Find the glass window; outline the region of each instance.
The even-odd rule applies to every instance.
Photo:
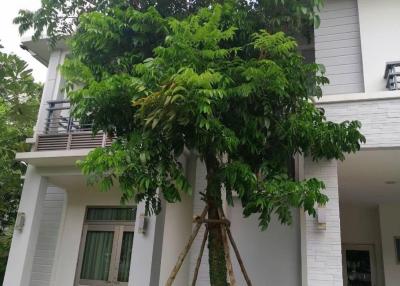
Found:
[[[396,253],[397,263],[400,264],[400,237],[395,237],[395,247]]]
[[[134,221],[136,217],[136,208],[89,208],[87,211],[86,220],[89,221]]]

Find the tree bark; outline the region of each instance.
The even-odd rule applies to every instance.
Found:
[[[225,255],[222,234],[220,224],[211,223],[208,225],[209,231],[208,247],[209,251],[209,264],[210,286],[228,286],[227,279],[227,273]],[[206,201],[208,208],[208,219],[220,219],[217,209],[222,207],[221,193],[220,185],[216,183],[214,178],[215,172],[218,167],[218,160],[213,156],[209,156],[206,158],[207,176],[207,180]]]

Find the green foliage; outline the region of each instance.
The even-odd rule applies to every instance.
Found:
[[[12,228],[18,207],[20,194],[22,186],[22,181],[21,177],[24,173],[26,167],[23,163],[14,161],[15,152],[21,152],[28,151],[30,147],[25,143],[25,139],[32,135],[33,127],[35,122],[41,89],[40,85],[35,83],[31,74],[31,70],[27,69],[27,64],[16,56],[0,52],[0,160],[1,164],[0,173],[0,281],[3,279],[12,232]]]
[[[34,39],[38,39],[45,34],[50,38],[53,44],[58,40],[74,33],[76,27],[81,22],[79,16],[85,13],[94,12],[105,14],[116,8],[124,10],[129,7],[141,11],[147,11],[148,8],[155,7],[163,17],[173,16],[181,19],[197,11],[203,7],[210,7],[210,5],[225,2],[221,0],[188,0],[104,0],[41,0],[41,8],[35,11],[25,10],[20,10],[18,16],[14,19],[14,23],[19,25],[19,30],[21,34],[33,29],[34,31]],[[263,28],[272,31],[278,31],[283,30],[287,33],[301,33],[310,39],[310,25],[319,25],[319,19],[318,12],[324,1],[325,0],[260,0],[256,1],[234,0],[227,0],[232,3],[232,7],[239,7],[232,16],[242,18],[241,22],[236,23],[247,30],[251,29],[256,30]]]
[[[327,82],[318,64],[305,64],[303,58],[297,51],[297,41],[281,32],[270,34],[266,30],[248,31],[237,25],[242,20],[228,3],[224,7],[217,5],[210,9],[204,9],[182,20],[162,17],[153,7],[142,13],[132,9],[112,9],[104,13],[83,14],[76,34],[71,40],[71,57],[61,69],[71,84],[77,84],[83,88],[70,92],[70,98],[75,106],[75,116],[95,123],[95,131],[104,130],[118,139],[111,147],[94,150],[81,164],[83,172],[90,177],[92,183],[98,182],[104,191],[118,180],[125,200],[134,198],[138,201],[145,201],[150,211],[159,212],[158,188],[168,202],[179,201],[182,193],[190,193],[190,188],[179,160],[184,148],[196,152],[207,165],[208,177],[207,198],[221,199],[221,188],[225,186],[228,203],[233,204],[232,191],[238,193],[246,215],[260,214],[260,227],[266,228],[274,212],[283,223],[291,223],[290,207],[302,207],[311,214],[315,214],[315,203],[324,204],[327,199],[321,192],[324,184],[314,179],[298,183],[288,176],[287,160],[296,154],[305,154],[315,158],[344,159],[344,153],[357,151],[365,138],[359,133],[360,122],[345,122],[338,124],[326,121],[323,111],[314,107],[311,98],[321,95],[320,85]]]

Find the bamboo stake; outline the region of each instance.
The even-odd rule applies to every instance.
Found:
[[[202,258],[205,246],[208,236],[208,228],[206,227],[203,238],[200,250],[199,255],[197,259],[196,265],[193,278],[192,281],[192,286],[195,286],[196,284],[197,279],[199,270],[201,263]]]
[[[166,286],[171,286],[175,279],[178,272],[181,267],[186,256],[193,242],[197,235],[202,224],[201,222],[197,222],[190,237],[188,242],[183,250],[180,255],[176,264],[171,272],[169,277],[165,285]],[[208,209],[207,205],[203,211],[200,217],[202,220],[206,216]]]
[[[227,237],[225,229],[226,229],[224,225],[222,224],[220,224],[221,233],[223,242],[224,251],[225,255],[226,265],[229,277],[230,282],[230,286],[236,286],[236,281],[233,270],[231,258],[230,259],[229,247],[227,239]],[[218,209],[218,214],[219,212],[220,219],[224,219],[224,217],[223,213],[221,209]]]
[[[248,286],[252,286],[252,283],[245,268],[244,264],[242,260],[236,244],[234,240],[230,230],[229,227],[226,227],[226,231],[228,235],[229,239],[231,243],[237,259],[244,277]]]

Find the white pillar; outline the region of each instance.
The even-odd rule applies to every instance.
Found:
[[[139,224],[138,222],[140,215],[145,213],[145,208],[144,203],[139,203],[137,210],[137,217],[135,229],[135,234],[133,244],[133,248],[129,279],[128,286],[159,286],[161,257],[162,253],[162,246],[164,229],[165,211],[165,205],[162,206],[162,212],[156,216],[154,215],[148,218],[146,231],[144,234],[139,232]]]
[[[337,168],[337,162],[322,160],[318,162],[314,162],[309,158],[304,159],[304,174],[305,178],[316,178],[321,180],[325,183],[326,189],[324,192],[330,199],[325,208],[326,218],[326,229],[319,228],[317,219],[305,214],[301,217],[302,257],[302,264],[303,286],[343,286],[342,269],[341,239],[340,230],[339,200]]]
[[[25,224],[22,230],[14,230],[14,232],[5,275],[3,286],[27,286],[29,283],[34,255],[39,233],[39,229],[45,195],[47,188],[47,179],[38,174],[34,166],[28,166],[27,170],[19,207],[18,212],[25,213]]]

